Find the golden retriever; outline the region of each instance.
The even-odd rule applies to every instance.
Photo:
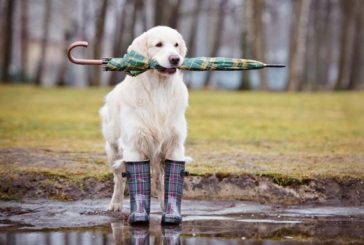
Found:
[[[114,178],[114,190],[109,209],[115,211],[122,210],[122,204],[124,195],[125,181],[121,174],[125,167],[123,161],[135,161],[150,160],[152,172],[152,188],[157,192],[163,208],[164,187],[163,183],[164,161],[166,159],[185,161],[185,150],[184,145],[187,134],[187,127],[185,112],[188,105],[188,91],[181,74],[177,68],[183,61],[187,51],[185,43],[181,35],[174,29],[164,26],[157,26],[145,32],[136,38],[129,47],[127,51],[134,50],[148,58],[156,60],[162,68],[155,70],[149,70],[135,77],[128,76],[120,83],[106,96],[105,103],[100,112],[102,123],[102,131],[106,142],[105,147],[109,163],[112,167]]]

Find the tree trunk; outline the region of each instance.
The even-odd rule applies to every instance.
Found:
[[[154,26],[162,25],[165,24],[165,9],[168,9],[166,5],[169,3],[165,0],[154,0]]]
[[[295,10],[294,12],[296,17],[294,22],[291,28],[290,53],[289,69],[287,85],[285,90],[292,91],[296,91],[299,87],[303,72],[304,71],[303,66],[305,63],[304,59],[305,57],[305,52],[307,33],[307,25],[309,13],[310,8],[311,0],[297,0],[295,3]]]
[[[93,57],[96,58],[100,58],[103,45],[104,32],[106,13],[108,4],[108,0],[102,0],[101,5],[99,9],[99,11],[96,22],[95,34],[95,38],[93,52]],[[99,86],[100,84],[101,75],[100,71],[100,67],[95,67],[93,70],[93,77],[90,81],[90,86]]]
[[[28,55],[28,42],[29,38],[28,31],[28,0],[23,0],[19,3],[21,3],[21,50],[21,69],[22,79],[25,80],[27,79]]]
[[[264,12],[265,4],[264,0],[253,0],[252,2],[253,16],[254,40],[254,48],[253,46],[254,59],[260,60],[263,61],[265,60],[265,55],[264,32],[265,34],[263,23],[262,21]],[[259,73],[260,79],[259,90],[268,90],[267,75],[267,74],[266,70],[260,70]]]
[[[345,89],[349,82],[351,69],[350,64],[351,61],[350,58],[352,54],[352,36],[355,31],[354,28],[355,20],[354,16],[355,4],[356,0],[342,0],[341,3],[342,16],[343,20],[342,30],[340,44],[339,72],[335,85],[335,90],[340,90]]]
[[[127,35],[123,37],[122,47],[121,50],[121,54],[125,54],[126,53],[129,46],[131,44],[135,37],[136,32],[135,34],[136,17],[136,10],[135,6],[131,5],[130,4],[130,8],[128,11],[129,14],[126,23],[127,23],[126,28],[126,33]]]
[[[222,40],[225,18],[225,9],[227,4],[227,0],[220,0],[219,8],[216,27],[214,32],[213,43],[212,48],[210,54],[211,57],[216,57],[218,54],[219,49],[221,45],[221,40]],[[204,84],[204,88],[209,88],[210,86],[211,71],[208,71],[205,78]]]
[[[13,17],[15,9],[15,0],[9,0],[4,4],[6,4],[5,9],[5,17],[4,28],[3,55],[2,60],[3,70],[1,80],[5,83],[9,83],[10,81],[10,67],[12,59],[12,50],[13,42],[12,38],[13,22]]]
[[[89,21],[90,21],[88,15],[88,0],[81,0],[81,18],[80,23],[79,23],[77,32],[83,40],[87,40],[86,37],[87,39],[86,29],[86,25],[88,25]]]
[[[192,57],[195,56],[196,52],[195,47],[195,42],[197,35],[198,21],[201,10],[202,4],[203,4],[203,0],[197,0],[199,1],[195,1],[195,8],[193,12],[191,25],[190,28],[190,35],[188,43],[189,55],[190,56]]]
[[[129,45],[136,36],[136,27],[135,29],[137,22],[137,16],[140,9],[140,5],[138,0],[134,0],[133,10],[131,14],[131,19],[130,28],[132,35],[129,43],[127,44]]]
[[[3,0],[0,0],[0,28],[2,28],[2,30],[5,30],[4,17],[4,15],[3,17],[5,11],[4,9],[5,7],[3,3]],[[4,43],[5,33],[3,33],[3,38],[0,38],[0,70],[2,70],[3,66],[3,49]],[[0,84],[2,78],[1,71],[0,73]]]
[[[351,56],[352,62],[351,64],[352,70],[350,74],[349,82],[347,88],[347,89],[352,90],[354,90],[358,88],[360,83],[363,83],[362,79],[361,81],[362,68],[364,65],[363,54],[363,50],[364,50],[362,46],[364,42],[364,32],[363,28],[364,22],[364,16],[360,11],[364,9],[364,2],[362,1],[357,1],[357,6],[355,16],[355,28],[356,32],[354,34],[353,55]]]
[[[251,22],[252,12],[252,1],[250,0],[246,0],[244,3],[243,13],[242,14],[243,16],[241,26],[241,49],[242,53],[241,56],[247,58],[251,56],[251,55],[250,51],[252,47],[251,30],[251,26],[252,20]],[[240,84],[238,88],[240,90],[247,90],[251,89],[250,78],[250,74],[249,70],[247,70],[242,72],[241,80]]]
[[[63,35],[63,50],[67,50],[67,48],[72,38],[78,30],[77,29],[76,21],[73,16],[70,15],[72,8],[71,4],[71,0],[65,0],[61,3],[63,3],[62,7],[60,14],[62,15],[63,19],[62,23]],[[69,62],[66,56],[62,56],[62,59],[56,82],[56,86],[61,87],[62,87],[66,86],[66,79],[67,69]]]
[[[310,7],[310,11],[309,16],[307,23],[307,31],[305,44],[305,53],[303,54],[304,58],[304,63],[302,63],[302,74],[299,80],[297,87],[297,91],[309,90],[316,86],[318,81],[318,77],[323,64],[321,62],[321,54],[324,49],[322,46],[322,42],[323,36],[317,35],[319,33],[323,33],[323,27],[324,22],[322,18],[323,12],[322,4],[325,0],[319,1],[313,1]]]
[[[319,74],[317,83],[320,84],[324,85],[324,87],[327,87],[330,81],[329,80],[330,68],[332,63],[333,53],[334,43],[333,39],[331,23],[332,7],[332,1],[330,0],[326,0],[326,3],[324,7],[326,8],[323,21],[323,38],[322,42],[323,44],[321,48],[322,48],[322,53],[320,61],[322,67]]]
[[[148,28],[147,13],[148,9],[147,11],[147,4],[142,0],[141,1],[141,15],[143,30],[143,32],[147,30]]]
[[[56,83],[56,86],[61,87],[63,87],[67,85],[66,82],[66,76],[68,63],[68,59],[65,57],[63,57],[59,71],[58,76]],[[66,28],[64,32],[63,49],[63,50],[67,50],[67,48],[73,35],[74,35],[73,31],[70,29]]]
[[[50,17],[51,15],[51,1],[53,0],[44,0],[44,13],[43,26],[43,30],[44,30],[41,42],[41,49],[40,58],[36,72],[36,74],[34,80],[34,84],[38,86],[41,85],[43,76],[44,75],[45,61],[46,57],[47,47],[49,36]]]
[[[118,19],[119,27],[114,37],[113,50],[113,57],[118,57],[123,55],[122,50],[124,45],[123,43],[127,33],[126,34],[127,14],[127,10],[130,4],[130,0],[126,0],[123,4],[123,5],[119,14],[117,18]],[[109,86],[113,86],[117,84],[123,77],[124,73],[112,72],[109,79]]]
[[[177,29],[180,17],[180,9],[182,1],[183,0],[175,0],[175,1],[171,7],[171,10],[169,18],[169,27],[176,29]]]

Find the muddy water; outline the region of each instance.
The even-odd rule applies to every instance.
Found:
[[[299,206],[291,207],[260,205],[255,203],[239,202],[232,202],[184,201],[183,205],[184,223],[179,227],[161,227],[160,222],[160,210],[156,201],[152,202],[151,225],[141,227],[130,227],[126,221],[126,215],[118,213],[103,211],[108,200],[69,202],[52,202],[48,200],[41,201],[13,202],[0,202],[0,244],[142,244],[364,244],[364,207],[321,207]],[[127,204],[125,214],[128,210]]]

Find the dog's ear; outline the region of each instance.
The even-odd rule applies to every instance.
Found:
[[[179,34],[180,42],[179,48],[180,52],[180,55],[184,57],[185,57],[187,53],[187,49],[186,44],[182,36]]]
[[[147,41],[146,34],[144,33],[142,34],[133,40],[132,44],[128,47],[127,51],[129,52],[132,50],[136,51],[137,52],[146,57],[148,57],[148,52]]]

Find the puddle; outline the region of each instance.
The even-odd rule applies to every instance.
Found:
[[[151,224],[146,227],[132,227],[127,224],[125,214],[103,211],[109,200],[89,200],[74,202],[58,202],[46,200],[15,202],[0,202],[0,244],[67,244],[168,244],[293,244],[364,244],[364,207],[317,207],[299,206],[293,207],[269,206],[246,202],[232,202],[184,201],[183,205],[184,223],[179,227],[161,227],[160,222],[160,210],[157,201],[153,199],[152,206]],[[129,212],[127,206],[125,212]]]

